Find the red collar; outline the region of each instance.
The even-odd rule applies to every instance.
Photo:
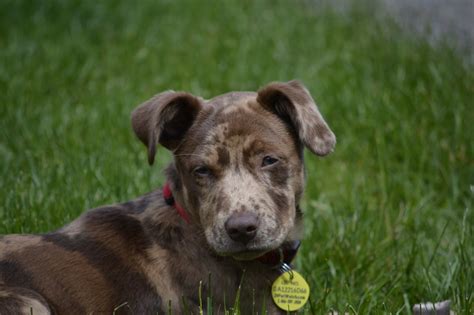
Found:
[[[298,251],[301,242],[298,240],[287,242],[283,244],[283,245],[276,249],[266,253],[255,259],[262,263],[276,268],[281,266],[283,263],[290,264],[296,255]],[[176,202],[174,198],[168,182],[166,182],[163,188],[163,196],[165,201],[168,206],[173,206],[178,213],[185,222],[189,224],[190,220],[188,214],[182,206]]]
[[[173,206],[181,217],[189,224],[190,220],[188,215],[182,206],[177,203],[174,198],[168,182],[164,185],[163,190],[163,196],[165,201],[169,206]]]
[[[276,268],[280,267],[284,263],[290,265],[292,261],[295,257],[297,253],[301,243],[298,239],[293,241],[285,242],[280,247],[276,249],[266,253],[256,259],[260,262],[267,265],[271,266],[272,268]]]

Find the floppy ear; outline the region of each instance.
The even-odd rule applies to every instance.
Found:
[[[156,145],[159,143],[168,149],[172,151],[178,146],[186,133],[193,123],[199,112],[202,107],[201,101],[196,97],[188,93],[168,91],[159,94],[142,104],[136,109],[132,113],[131,117],[133,130],[137,136],[148,148],[148,161],[150,165],[153,164],[156,151]]]
[[[260,89],[258,93],[257,101],[266,108],[277,115],[286,122],[290,124],[297,132],[298,136],[304,145],[314,153],[320,156],[324,156],[332,152],[336,142],[335,136],[321,115],[314,101],[306,88],[298,81],[285,82],[273,82]]]

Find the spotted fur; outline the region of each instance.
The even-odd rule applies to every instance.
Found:
[[[43,235],[11,235],[0,238],[0,313],[33,314],[128,314],[163,314],[170,307],[177,315],[187,310],[197,315],[200,303],[198,293],[212,297],[214,313],[223,313],[224,304],[231,305],[242,282],[241,302],[243,314],[249,314],[253,304],[259,309],[266,302],[269,314],[281,314],[270,300],[270,286],[279,273],[254,258],[300,237],[302,213],[298,205],[304,186],[303,147],[319,155],[326,155],[333,149],[336,138],[323,119],[307,89],[296,80],[286,83],[271,83],[257,92],[231,92],[206,101],[189,93],[168,91],[157,95],[137,108],[132,115],[132,124],[137,137],[148,147],[148,161],[153,163],[158,143],[173,152],[174,160],[165,172],[176,201],[185,207],[191,221],[187,224],[173,208],[165,203],[160,189],[132,201],[90,210],[68,225],[54,232]],[[232,215],[250,212],[258,218],[258,227],[255,237],[245,244],[229,237],[224,224]]]

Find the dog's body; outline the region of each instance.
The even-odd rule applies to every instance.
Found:
[[[264,303],[269,314],[280,314],[270,295],[271,285],[278,275],[278,270],[263,263],[259,258],[300,238],[302,216],[298,206],[304,185],[303,146],[320,155],[327,155],[335,145],[335,137],[320,115],[310,95],[300,83],[293,81],[288,83],[271,83],[257,93],[245,92],[230,93],[205,101],[186,93],[166,92],[156,96],[137,109],[132,116],[132,123],[137,136],[148,146],[149,162],[153,162],[156,145],[160,144],[173,152],[174,161],[167,170],[167,181],[176,203],[166,202],[161,189],[130,202],[91,210],[60,230],[44,235],[11,235],[0,238],[0,314],[73,314],[110,313],[161,314],[170,308],[176,315],[189,311],[196,314],[200,304],[207,308],[207,296],[211,297],[214,314],[232,306],[241,283],[240,306],[243,314],[250,314],[252,309],[259,313]],[[183,206],[186,217],[176,211],[179,205]]]

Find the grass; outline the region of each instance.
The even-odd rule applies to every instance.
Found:
[[[55,229],[72,220],[87,208],[130,199],[161,185],[163,178],[161,170],[171,157],[162,149],[153,168],[147,166],[145,148],[135,139],[130,127],[129,114],[134,107],[154,94],[167,89],[183,90],[209,97],[231,90],[254,90],[270,81],[299,78],[308,86],[338,138],[336,152],[323,160],[308,155],[308,187],[304,203],[306,211],[306,234],[297,267],[306,277],[312,289],[311,306],[304,313],[323,314],[335,310],[361,314],[396,313],[407,314],[415,302],[451,299],[457,314],[474,314],[474,140],[474,71],[446,46],[431,47],[423,41],[402,33],[389,22],[382,23],[363,10],[353,10],[343,16],[302,2],[284,1],[121,1],[29,1],[3,0],[0,8],[0,233],[37,233]]]

